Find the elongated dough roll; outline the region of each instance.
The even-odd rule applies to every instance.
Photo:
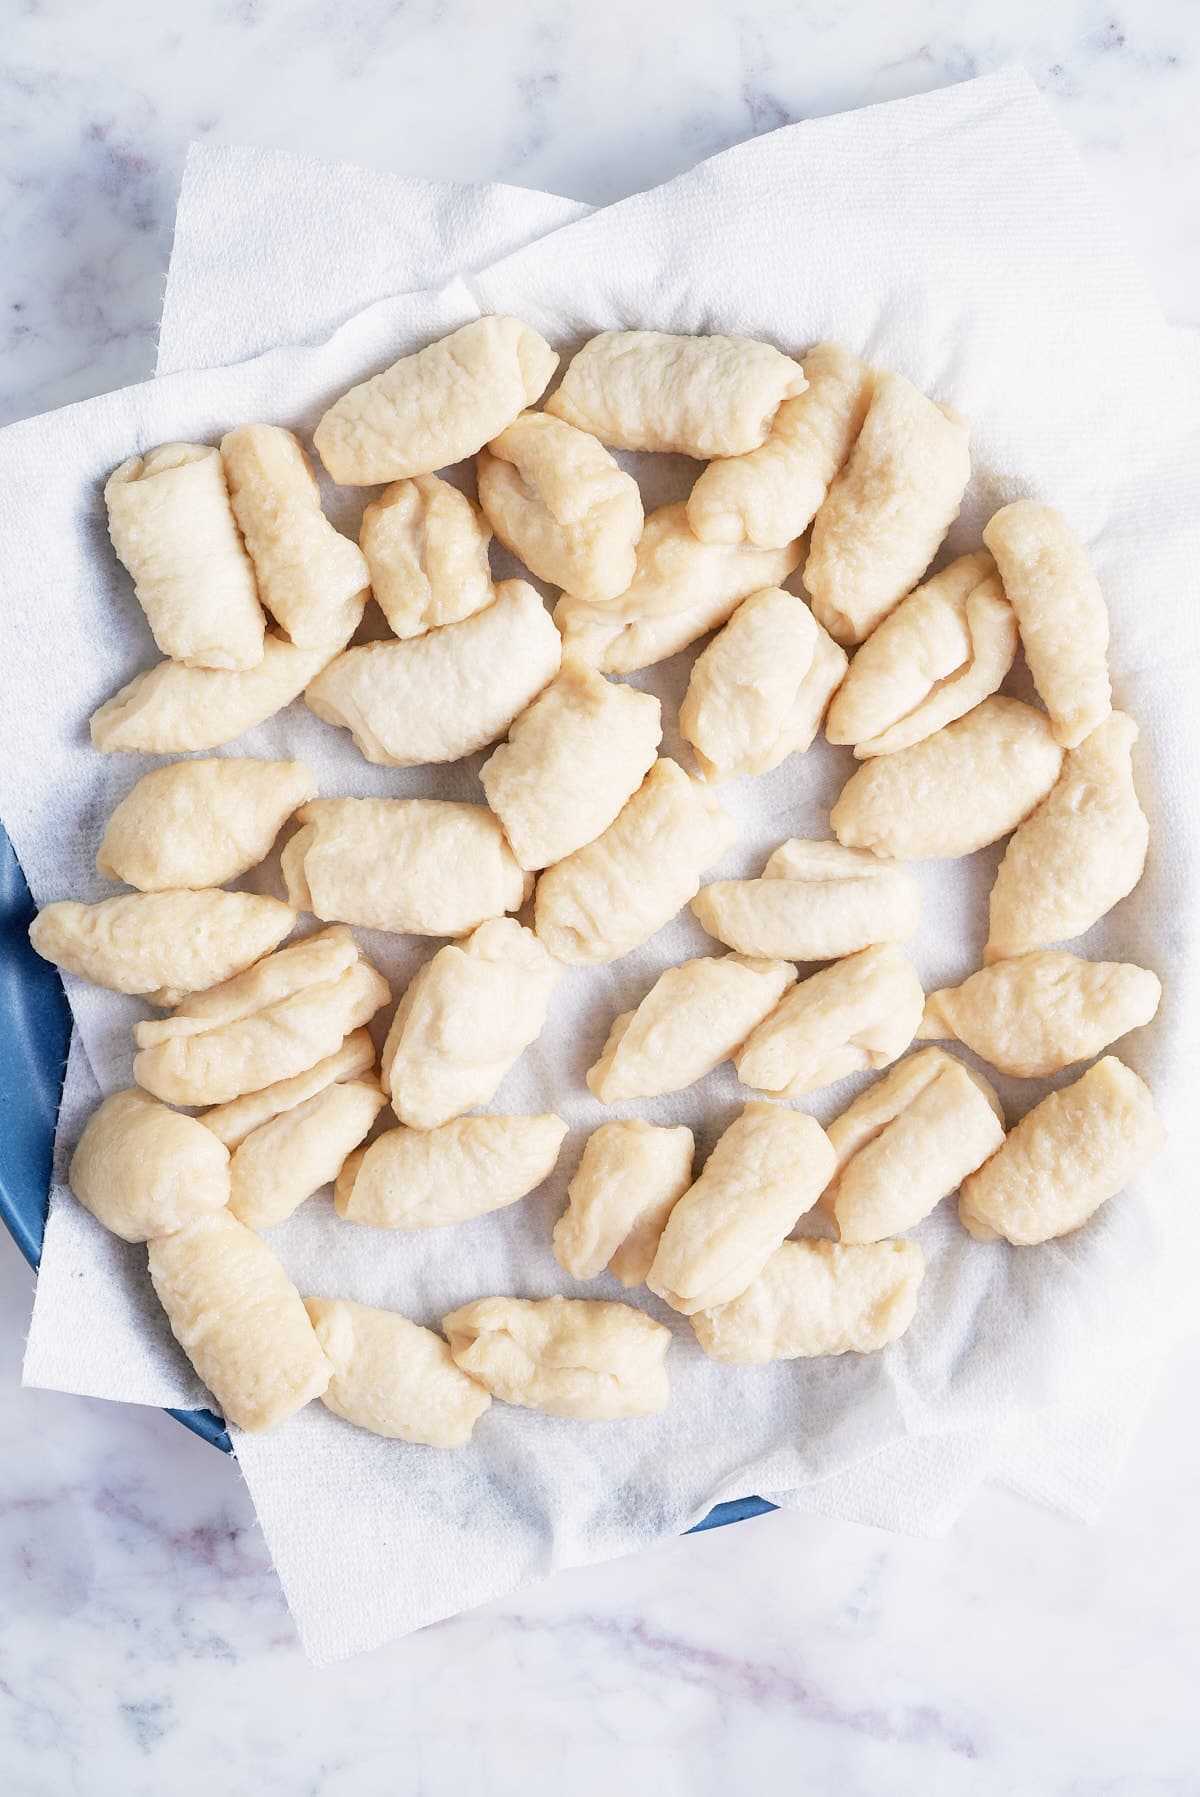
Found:
[[[562,644],[548,612],[533,587],[516,579],[498,585],[494,603],[472,617],[405,642],[373,642],[345,651],[320,672],[305,691],[306,702],[323,721],[349,729],[365,759],[380,765],[405,766],[455,761],[497,740],[559,670]]]
[[[901,1240],[858,1245],[808,1239],[783,1242],[751,1285],[731,1303],[693,1316],[692,1323],[699,1345],[710,1358],[729,1365],[759,1365],[779,1360],[879,1351],[904,1333],[912,1321],[924,1272],[924,1255],[918,1242]]]
[[[112,546],[134,580],[135,590],[157,645],[165,655],[192,667],[237,670],[253,669],[262,658],[265,624],[257,593],[255,575],[232,512],[219,452],[209,445],[170,443],[124,461],[110,476],[104,490]]]
[[[1107,659],[1110,623],[1100,586],[1082,545],[1057,509],[1025,500],[1001,508],[984,528],[983,539],[996,559],[1006,593],[1016,615],[1027,662],[1037,691],[1049,711],[1054,737],[1065,749],[1077,746],[1108,716],[1112,704]]]
[[[698,1178],[671,1211],[645,1283],[672,1308],[687,1316],[729,1302],[744,1292],[800,1218],[815,1204],[834,1170],[834,1149],[814,1118],[767,1103],[751,1101],[718,1140]]]
[[[312,1194],[336,1179],[346,1160],[364,1138],[387,1100],[376,1083],[351,1080],[328,1084],[324,1089],[253,1130],[237,1147],[230,1164],[231,1193],[229,1203],[232,1213],[253,1230],[262,1230],[286,1219]]]
[[[685,1126],[663,1127],[636,1119],[600,1125],[588,1138],[580,1163],[567,1189],[568,1205],[553,1231],[553,1252],[563,1269],[577,1279],[592,1279],[609,1267],[626,1288],[642,1283],[648,1273],[670,1210],[691,1184],[694,1147],[693,1133]]]
[[[913,587],[928,566],[957,514],[971,472],[967,428],[896,373],[877,374],[869,409],[850,458],[833,481],[815,519],[804,578],[816,618],[842,644],[860,643]]]
[[[900,948],[893,944],[878,944],[842,959],[810,976],[793,989],[747,1039],[734,1058],[741,1083],[780,1098],[796,1098],[854,1073],[887,1067],[910,1045],[921,1021],[924,997],[918,975]]]
[[[760,958],[806,961],[830,960],[845,956],[876,943],[907,940],[917,930],[921,909],[921,889],[909,870],[884,862],[867,851],[842,848],[838,843],[793,839],[780,845],[770,856],[759,879],[712,882],[700,890],[690,907],[707,932],[742,954]]]
[[[282,870],[290,901],[327,921],[339,921],[392,932],[442,936],[463,935],[488,918],[519,909],[531,885],[514,858],[499,822],[485,805],[428,799],[347,798],[319,800],[303,806],[298,815],[301,827],[282,853]]]
[[[809,526],[832,481],[850,453],[869,406],[873,382],[871,371],[855,354],[833,343],[820,343],[803,358],[803,372],[808,383],[806,391],[781,403],[763,445],[739,456],[715,460],[700,474],[687,503],[689,523],[697,536],[706,542],[747,542],[762,547],[782,546],[801,536]]]
[[[798,975],[788,960],[757,960],[733,954],[720,957],[699,957],[663,971],[635,1009],[616,1016],[601,1055],[585,1076],[593,1094],[604,1104],[684,1090],[728,1058],[772,1011]]]
[[[375,1434],[420,1445],[453,1448],[466,1445],[480,1416],[491,1405],[490,1393],[456,1367],[447,1342],[434,1331],[419,1326],[397,1312],[375,1308],[347,1300],[308,1298],[304,1302],[319,1342],[334,1370],[321,1401],[338,1416]]]
[[[235,428],[221,440],[221,456],[232,508],[254,568],[259,597],[291,642],[307,647],[346,642],[361,622],[371,580],[361,550],[333,527],[322,511],[318,485],[299,439],[291,431],[263,423]]]
[[[137,1242],[172,1233],[207,1213],[225,1207],[231,1194],[228,1150],[195,1120],[169,1109],[132,1087],[105,1098],[87,1122],[70,1164],[68,1182],[77,1199],[110,1231],[125,1241]]]
[[[417,1129],[432,1129],[491,1099],[507,1072],[542,1029],[550,997],[563,971],[532,932],[506,917],[484,923],[462,942],[445,946],[416,973],[400,1001],[386,1039],[381,1063],[383,1078],[399,1121]]]
[[[814,620],[803,600],[775,586],[750,595],[696,660],[679,714],[680,733],[693,747],[705,776],[714,780],[770,772],[792,753],[805,751],[813,742],[830,699],[847,673],[847,655]]]
[[[150,1278],[176,1338],[228,1422],[254,1433],[270,1429],[325,1391],[332,1370],[312,1328],[300,1296],[268,1244],[224,1209],[174,1234],[150,1241],[148,1255]]]
[[[1057,780],[1063,757],[1044,714],[1016,699],[993,694],[964,716],[905,749],[869,760],[851,776],[830,813],[830,824],[843,846],[869,849],[879,855],[910,859],[954,858],[969,854],[1009,834],[1038,807]]]
[[[583,663],[567,661],[557,676],[513,723],[508,741],[497,748],[479,772],[488,804],[500,820],[521,868],[539,870],[567,857],[605,831],[641,784],[653,764],[662,733],[660,702],[656,697],[609,681]]]
[[[1015,658],[1018,636],[1016,620],[989,554],[964,555],[915,590],[886,617],[857,652],[846,676],[829,706],[825,731],[829,742],[853,744],[856,757],[863,759],[906,749],[971,711],[999,687]]]
[[[626,590],[635,575],[636,546],[644,524],[641,492],[632,476],[622,471],[596,438],[547,413],[524,413],[481,452],[476,465],[480,503],[499,540],[512,550],[535,576],[591,602],[612,599]]]
[[[698,889],[702,872],[722,855],[736,838],[736,825],[711,794],[672,761],[661,757],[606,832],[541,875],[535,894],[535,930],[552,955],[570,965],[613,961],[637,947],[673,918]]]
[[[314,444],[330,476],[340,484],[369,485],[432,473],[476,453],[541,395],[558,365],[558,357],[541,335],[517,318],[495,315],[474,320],[349,390],[325,412],[314,433]]]
[[[336,1082],[359,1079],[368,1073],[374,1077],[376,1053],[369,1031],[364,1027],[352,1031],[335,1051],[304,1071],[206,1111],[199,1120],[232,1151],[250,1134],[274,1118],[303,1103]]]
[[[37,954],[74,974],[114,990],[147,997],[152,1003],[173,1004],[183,994],[201,991],[231,977],[273,949],[293,929],[296,913],[278,900],[251,894],[206,890],[123,894],[91,905],[62,900],[44,907],[30,925],[29,938]]]
[[[368,566],[373,594],[396,638],[420,636],[427,630],[463,620],[489,606],[495,596],[488,555],[490,532],[478,507],[452,485],[432,474],[392,484],[363,511],[359,542]]]
[[[513,1116],[490,1114],[460,1117],[430,1129],[398,1128],[386,1132],[348,1158],[335,1185],[334,1203],[339,1215],[351,1222],[398,1230],[422,1230],[473,1219],[518,1202],[552,1173],[568,1126],[557,1115]]]
[[[554,1297],[535,1301],[496,1296],[465,1305],[442,1320],[456,1364],[504,1402],[575,1420],[618,1420],[657,1414],[666,1407],[669,1391],[664,1359],[671,1340],[668,1328],[624,1303]]]
[[[315,774],[304,762],[222,758],[182,762],[155,769],[141,778],[111,815],[95,860],[99,873],[145,892],[222,886],[265,859],[286,819],[318,790]]]

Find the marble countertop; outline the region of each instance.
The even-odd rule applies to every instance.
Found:
[[[445,1793],[459,1786],[592,1797],[619,1782],[666,1797],[783,1788],[861,1797],[1181,1797],[1200,1788],[1200,1639],[1194,1626],[1200,1443],[1191,1425],[1200,1347],[1182,1348],[1150,1406],[1134,1458],[1105,1518],[1086,1529],[998,1490],[982,1494],[947,1541],[903,1539],[843,1522],[779,1514],[664,1546],[633,1561],[575,1572],[365,1658],[318,1673],[303,1661],[235,1466],[159,1414],[18,1388],[32,1277],[0,1235],[0,1788],[6,1797],[210,1792],[356,1797]],[[787,121],[921,90],[1022,60],[1055,103],[1176,322],[1200,325],[1200,11],[1183,0],[1054,8],[1041,0],[913,0],[903,7],[836,0],[611,0],[590,10],[531,0],[490,7],[477,0],[207,1],[187,14],[134,0],[29,1],[8,16],[0,59],[0,167],[8,251],[0,267],[0,421],[20,417],[148,375],[179,175],[188,140],[199,137],[274,145],[431,176],[509,180],[599,202],[650,184],[743,137]]]

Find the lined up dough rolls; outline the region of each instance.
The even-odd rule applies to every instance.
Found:
[[[321,1398],[326,1407],[345,1420],[378,1435],[420,1445],[449,1448],[465,1446],[479,1418],[491,1404],[490,1393],[456,1367],[447,1342],[434,1331],[419,1326],[397,1312],[345,1300],[307,1298],[304,1303],[319,1342],[332,1368],[332,1376]]]
[[[684,1126],[664,1127],[633,1119],[601,1125],[589,1136],[579,1165],[567,1189],[568,1205],[553,1229],[553,1253],[564,1270],[579,1280],[595,1278],[608,1267],[626,1288],[643,1283],[653,1261],[662,1232],[673,1206],[691,1184],[694,1147],[692,1132]]]
[[[348,1157],[365,1137],[386,1101],[377,1083],[363,1080],[336,1081],[256,1128],[235,1148],[230,1165],[230,1211],[256,1231],[285,1220],[312,1194],[336,1179]]]
[[[707,932],[742,954],[760,958],[805,961],[833,960],[877,943],[908,940],[919,926],[921,903],[920,887],[908,869],[883,861],[866,850],[848,849],[837,843],[792,838],[770,855],[759,878],[712,882],[699,891],[690,908]]]
[[[283,824],[299,806],[317,794],[317,778],[303,761],[277,762],[230,757],[180,762],[148,772],[112,812],[95,860],[99,873],[147,892],[221,886],[253,868],[267,856]]]
[[[488,555],[490,532],[478,507],[449,483],[432,474],[394,483],[364,509],[360,530],[360,546],[368,566],[373,594],[395,636],[403,640],[464,619],[487,607],[495,597]]]
[[[207,1110],[199,1120],[232,1151],[254,1131],[273,1119],[301,1104],[336,1082],[355,1080],[374,1071],[376,1058],[374,1045],[368,1029],[362,1027],[352,1031],[334,1051],[301,1072]]]
[[[398,1128],[388,1131],[347,1159],[335,1186],[334,1202],[338,1215],[352,1222],[396,1230],[421,1230],[467,1221],[513,1204],[540,1185],[553,1170],[568,1126],[556,1115],[514,1116],[490,1114],[457,1118],[431,1129]]]
[[[230,1192],[229,1152],[224,1145],[194,1119],[171,1110],[139,1090],[132,1088],[108,1096],[90,1116],[73,1155],[67,1179],[76,1198],[111,1232],[129,1243],[169,1234],[228,1203]]]
[[[760,1365],[779,1360],[879,1351],[904,1333],[912,1321],[924,1272],[924,1257],[918,1242],[901,1240],[859,1245],[808,1239],[782,1242],[746,1291],[726,1305],[696,1314],[691,1321],[699,1345],[710,1358],[728,1365]]]
[[[778,1098],[797,1098],[850,1074],[889,1066],[910,1044],[920,1025],[924,1000],[920,980],[904,953],[895,944],[879,944],[837,961],[796,985],[748,1038],[734,1057],[740,1081]]]
[[[494,1296],[463,1306],[442,1320],[455,1363],[504,1402],[575,1420],[620,1420],[656,1414],[664,1410],[670,1393],[664,1361],[672,1337],[666,1327],[628,1304],[554,1297],[536,1301]]]

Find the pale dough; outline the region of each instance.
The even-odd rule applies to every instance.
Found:
[[[619,1420],[657,1414],[665,1408],[670,1393],[664,1361],[671,1338],[668,1328],[627,1304],[555,1297],[535,1301],[495,1296],[464,1305],[442,1320],[456,1364],[504,1402],[575,1420]]]
[[[912,1042],[922,1018],[924,995],[917,973],[898,945],[881,943],[844,958],[815,973],[795,987],[749,1037],[734,1058],[741,1083],[779,1098],[796,1098],[857,1072],[882,1069],[894,1062]]]
[[[78,1200],[111,1232],[127,1242],[137,1242],[172,1233],[207,1213],[225,1207],[230,1195],[229,1151],[194,1119],[171,1110],[133,1087],[105,1098],[87,1122],[71,1161],[67,1181]]]
[[[231,1192],[229,1203],[232,1214],[257,1231],[285,1220],[314,1192],[335,1180],[347,1158],[367,1134],[386,1101],[377,1083],[351,1080],[333,1083],[250,1132],[235,1150],[230,1165]]]
[[[779,1360],[879,1351],[904,1333],[911,1323],[925,1269],[921,1245],[909,1239],[857,1245],[807,1239],[784,1241],[744,1293],[726,1305],[693,1316],[693,1328],[701,1348],[712,1359],[729,1365],[760,1365]]]
[[[173,1004],[180,995],[203,990],[231,977],[276,947],[292,930],[296,914],[290,907],[271,897],[207,889],[123,894],[91,905],[62,900],[42,908],[29,928],[30,941],[38,954],[72,973],[113,990],[147,997],[152,1003]]]
[[[518,1202],[552,1173],[568,1126],[555,1115],[513,1116],[490,1113],[457,1118],[431,1129],[398,1128],[386,1132],[347,1160],[335,1185],[334,1204],[339,1215],[354,1223],[399,1230],[421,1230],[470,1220]]]
[[[259,864],[267,856],[286,819],[318,790],[316,776],[300,761],[267,761],[232,757],[186,761],[155,769],[142,777],[111,815],[95,861],[100,874],[146,891],[223,886]]]
[[[368,566],[373,594],[396,638],[409,638],[464,619],[487,607],[494,598],[488,551],[490,532],[478,507],[449,483],[431,474],[392,484],[363,511],[359,541]]]
[[[335,1082],[358,1079],[367,1074],[375,1075],[376,1049],[368,1030],[364,1026],[351,1032],[335,1051],[304,1071],[206,1111],[199,1120],[232,1151],[251,1133],[277,1116],[304,1102]]]
[[[906,940],[917,931],[921,909],[921,889],[911,873],[866,851],[842,848],[838,843],[793,839],[775,849],[758,879],[718,881],[703,887],[691,904],[692,911],[708,933],[744,955],[799,961],[829,960],[849,955],[872,944]]]
[[[395,1312],[347,1300],[308,1298],[304,1302],[319,1342],[334,1370],[321,1401],[336,1415],[375,1434],[420,1445],[449,1448],[466,1445],[479,1418],[491,1403],[490,1393],[457,1368],[444,1338]]]
[[[648,1273],[670,1210],[692,1182],[694,1139],[689,1128],[657,1126],[638,1119],[603,1124],[591,1133],[567,1191],[568,1205],[552,1231],[555,1258],[567,1273],[580,1280],[593,1279],[608,1267],[626,1288],[642,1283]]]

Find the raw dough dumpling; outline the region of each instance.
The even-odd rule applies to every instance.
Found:
[[[206,1111],[199,1120],[232,1151],[250,1134],[272,1119],[304,1102],[335,1082],[358,1079],[368,1073],[374,1075],[376,1055],[370,1032],[364,1027],[352,1031],[334,1052],[300,1073]]]
[[[333,1375],[321,1401],[336,1415],[375,1434],[415,1444],[451,1448],[467,1445],[477,1420],[491,1404],[490,1393],[456,1367],[447,1342],[435,1332],[414,1323],[399,1313],[346,1300],[307,1298],[304,1304],[321,1346],[332,1365]]]
[[[1037,1244],[1070,1233],[1085,1224],[1103,1203],[1123,1189],[1160,1150],[1166,1133],[1155,1113],[1151,1094],[1143,1082],[1116,1057],[1106,1056],[1071,1084],[1049,1095],[1014,1126],[997,1153],[963,1183],[959,1204],[959,1218],[974,1238],[987,1242],[1002,1238],[1019,1245]]]
[[[1138,737],[1137,725],[1125,714],[1114,711],[1083,743],[1065,754],[1060,777],[1047,798],[1015,833],[998,870],[990,900],[990,931],[983,957],[987,963],[1081,935],[1137,886],[1144,868],[1150,831],[1133,783],[1131,747]]]
[[[565,651],[606,672],[626,673],[665,659],[724,622],[749,594],[783,581],[797,566],[801,549],[798,541],[777,549],[702,543],[691,533],[683,503],[661,507],[649,515],[637,547],[636,570],[628,587],[614,599],[598,604],[565,592],[555,608],[554,619],[563,635]]]
[[[398,1230],[421,1230],[469,1220],[512,1205],[540,1185],[553,1170],[568,1126],[556,1115],[514,1116],[489,1114],[460,1117],[431,1129],[398,1128],[388,1131],[347,1160],[335,1185],[334,1203],[339,1216],[356,1223]]]
[[[494,598],[488,552],[490,532],[478,508],[461,491],[434,475],[424,475],[391,485],[363,511],[359,543],[367,561],[373,594],[396,638],[420,636],[427,630],[463,620],[488,606]]]
[[[196,1120],[169,1109],[133,1087],[106,1098],[88,1120],[71,1162],[67,1181],[78,1200],[111,1232],[130,1243],[168,1234],[227,1204],[230,1192],[229,1151]]]
[[[909,1239],[857,1245],[807,1239],[783,1242],[748,1289],[727,1305],[697,1314],[691,1321],[700,1346],[711,1359],[730,1365],[759,1365],[778,1360],[879,1351],[904,1333],[911,1324],[924,1271],[924,1256],[919,1244]]]
[[[264,860],[288,816],[318,792],[316,776],[304,762],[224,758],[181,762],[155,769],[141,778],[111,816],[95,860],[100,874],[145,891],[217,887],[237,878]]]
[[[881,856],[912,859],[955,858],[974,852],[1013,831],[1042,802],[1058,778],[1063,753],[1054,740],[1045,714],[1014,698],[992,695],[963,717],[906,748],[869,760],[852,775],[830,812],[830,824],[843,846],[869,849]]]
[[[252,566],[235,522],[218,449],[207,445],[171,443],[125,461],[110,476],[104,489],[110,537],[118,557],[133,577],[136,592],[158,647],[166,656],[192,667],[237,670],[253,669],[262,659],[265,625]]]
[[[671,1338],[668,1328],[624,1303],[554,1297],[535,1301],[495,1296],[466,1304],[442,1320],[456,1364],[504,1402],[575,1420],[618,1420],[656,1414],[664,1410],[670,1393],[664,1361]]]
[[[552,620],[536,591],[525,582],[513,580],[499,584],[493,604],[471,617],[405,642],[373,642],[345,651],[320,672],[305,691],[306,703],[325,722],[348,728],[365,759],[380,765],[409,766],[458,760],[503,736],[514,720],[559,671],[562,644]]]
[[[736,838],[736,825],[708,791],[669,759],[658,759],[641,786],[602,835],[542,874],[535,893],[535,929],[549,951],[562,963],[583,964],[612,961],[638,947],[677,914],[698,889],[702,872],[723,855]]]
[[[432,473],[474,454],[540,397],[558,365],[558,356],[538,333],[517,318],[495,315],[474,320],[347,391],[325,412],[314,433],[314,444],[330,476],[340,484],[370,485]]]
[[[842,959],[802,981],[751,1035],[734,1058],[741,1083],[779,1098],[797,1098],[853,1073],[888,1067],[910,1045],[921,1021],[924,998],[920,980],[904,953],[894,944],[878,944]]]
[[[780,765],[790,754],[806,750],[814,740],[830,698],[846,675],[847,657],[813,618],[803,600],[775,586],[747,597],[695,662],[679,715],[680,734],[693,746],[699,766],[710,780],[721,780],[740,775],[761,775]]]
[[[507,1072],[542,1029],[550,997],[563,971],[532,932],[508,917],[484,923],[462,942],[445,946],[415,974],[400,1001],[386,1039],[381,1069],[398,1119],[414,1129],[432,1129],[491,1099]]]
[[[921,908],[921,889],[912,874],[865,851],[845,849],[836,843],[792,838],[774,850],[758,879],[718,881],[703,887],[690,906],[704,930],[740,953],[759,958],[814,961],[844,957],[875,943],[907,940],[917,931]]]
[[[980,553],[960,557],[904,599],[861,646],[827,713],[825,734],[831,743],[852,744],[858,759],[893,753],[923,740],[977,706],[998,688],[1015,658],[1018,636],[1016,621],[990,556]]]
[[[608,1267],[626,1288],[641,1284],[649,1271],[670,1210],[692,1182],[694,1137],[685,1126],[663,1127],[635,1119],[604,1124],[590,1134],[578,1167],[567,1189],[568,1205],[552,1232],[555,1257],[566,1272],[579,1280],[592,1279]]]
[[[376,1083],[354,1080],[331,1083],[322,1090],[255,1129],[237,1147],[230,1164],[230,1210],[246,1225],[259,1231],[288,1218],[310,1195],[337,1178],[346,1160],[364,1138],[387,1100]]]
[[[836,1172],[821,1198],[822,1207],[835,1219],[843,1243],[874,1243],[917,1225],[1004,1141],[1004,1118],[998,1098],[983,1077],[939,1049],[923,1049],[899,1062],[884,1078],[864,1090],[827,1128],[836,1157]]]
[[[218,1211],[177,1233],[149,1242],[148,1258],[151,1281],[176,1338],[228,1422],[254,1433],[271,1428],[325,1392],[332,1370],[309,1321],[299,1294],[269,1246],[227,1210]]]
[[[956,1039],[1002,1072],[1019,1077],[1044,1077],[1099,1054],[1106,1046],[1153,1019],[1161,999],[1161,985],[1155,973],[1130,963],[1091,962],[1061,951],[1039,951],[1002,961],[977,971],[959,986],[930,993],[917,1036],[923,1040]]]
[[[983,532],[984,541],[995,557],[1006,593],[1018,620],[1025,655],[1034,684],[1050,715],[1055,738],[1065,749],[1077,746],[1110,714],[1111,692],[1107,662],[1109,619],[1101,588],[1082,546],[1062,515],[1054,508],[1026,500],[1008,505],[995,514]]]
[[[820,1125],[811,1116],[763,1102],[750,1102],[718,1140],[698,1178],[671,1211],[645,1283],[681,1314],[688,1315],[729,1302],[744,1292],[797,1222],[816,1202],[834,1170],[834,1150]]]
[[[764,444],[740,456],[715,460],[700,474],[687,503],[689,522],[696,535],[706,542],[748,542],[761,547],[782,546],[801,536],[810,524],[833,479],[851,451],[869,405],[873,381],[870,369],[853,353],[833,343],[821,343],[803,358],[803,371],[808,383],[806,391],[781,403]]]
[[[313,801],[298,813],[301,828],[282,852],[282,871],[290,902],[322,918],[397,933],[449,936],[465,934],[485,919],[520,909],[530,884],[512,854],[500,824],[486,805],[431,799],[346,798]]]
[[[362,619],[371,579],[361,550],[334,528],[322,511],[318,486],[300,441],[292,432],[273,425],[255,424],[235,428],[221,440],[221,455],[232,508],[254,567],[260,599],[292,642],[308,648],[347,641]]]
[[[182,994],[198,992],[222,982],[268,953],[292,930],[297,913],[276,899],[252,894],[186,890],[125,894],[90,905],[65,900],[43,907],[30,925],[29,938],[37,954],[74,974],[116,991],[145,996],[152,1002],[173,1005]]]
[[[754,1028],[770,1015],[797,976],[795,967],[785,960],[757,960],[734,954],[721,957],[699,957],[663,971],[635,1009],[615,1018],[602,1053],[585,1077],[590,1090],[604,1104],[680,1091],[706,1075],[735,1052]]]
[[[781,402],[804,391],[806,383],[801,366],[764,342],[737,335],[671,335],[654,331],[606,331],[592,338],[571,360],[559,388],[547,401],[545,410],[618,449],[681,453],[699,459],[741,455],[762,445]]]
[[[643,528],[643,505],[636,481],[621,469],[596,438],[547,413],[528,412],[523,414],[478,455],[477,474],[480,503],[497,536],[535,576],[591,602],[613,599],[627,589],[635,573],[637,543]]]
[[[870,406],[850,458],[834,480],[815,520],[803,579],[817,619],[841,644],[860,643],[913,587],[932,560],[957,513],[971,472],[967,428],[898,374],[887,371],[876,376]]]
[[[497,748],[479,772],[488,804],[500,820],[521,868],[539,870],[563,859],[605,831],[641,784],[655,760],[662,732],[660,702],[655,696],[610,681],[581,662],[567,661],[558,675],[514,722],[507,742]]]

